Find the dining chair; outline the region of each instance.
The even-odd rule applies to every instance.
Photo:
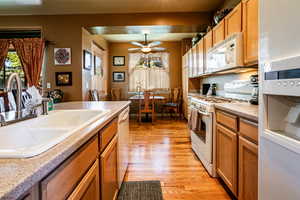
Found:
[[[96,90],[91,90],[90,89],[89,94],[90,101],[100,101],[100,97],[98,91]]]
[[[151,120],[152,124],[154,124],[155,118],[155,100],[152,92],[148,91],[145,91],[143,96],[145,97],[140,99],[139,100],[139,108],[138,117],[139,123],[141,123],[142,115],[142,114],[146,114],[147,118],[150,113],[151,115]]]
[[[121,99],[122,91],[121,93],[121,88],[113,88],[112,87],[111,92],[112,101],[120,101]]]
[[[171,90],[171,96],[170,101],[164,104],[163,105],[163,113],[165,110],[169,112],[171,117],[172,117],[172,112],[173,112],[180,117],[181,117],[181,109],[180,111],[181,103],[181,89],[179,88],[175,88]]]

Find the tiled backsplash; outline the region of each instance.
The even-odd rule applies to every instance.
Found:
[[[224,88],[225,83],[232,82],[230,81],[237,80],[250,80],[250,76],[258,73],[256,72],[258,71],[251,71],[253,72],[248,72],[236,74],[230,74],[217,76],[209,77],[202,79],[202,84],[205,83],[211,83],[209,84],[216,83],[217,85],[217,95],[222,96],[224,96],[225,93]]]

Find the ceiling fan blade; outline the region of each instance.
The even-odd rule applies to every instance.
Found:
[[[144,47],[144,45],[138,42],[131,42],[131,44],[141,47]]]
[[[128,51],[137,51],[141,50],[141,48],[129,48]]]
[[[154,47],[150,49],[153,51],[165,51],[166,49],[167,48],[159,47]]]
[[[148,46],[151,47],[157,46],[161,44],[161,42],[159,41],[156,41],[149,43]]]

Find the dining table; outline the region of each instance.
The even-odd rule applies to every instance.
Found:
[[[129,100],[133,101],[137,101],[142,100],[144,99],[144,95],[143,94],[140,94],[136,95],[129,97]],[[150,99],[154,99],[154,101],[165,101],[166,99],[166,97],[157,95],[152,95],[151,94]],[[147,122],[151,122],[151,120],[149,118],[149,113],[146,113],[146,114],[145,118],[142,118],[142,121]],[[156,110],[157,108],[157,104],[155,104]]]
[[[142,95],[135,95],[130,97],[129,100],[143,100],[144,99],[144,95],[140,94]],[[164,100],[167,98],[163,96],[152,95],[154,96],[150,96],[150,99],[159,100]]]

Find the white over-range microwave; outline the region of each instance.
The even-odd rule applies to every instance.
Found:
[[[206,68],[205,72],[208,73],[216,72],[232,68],[239,67],[243,66],[243,37],[242,33],[238,33],[231,36],[225,40],[221,42],[207,52],[206,57]]]

